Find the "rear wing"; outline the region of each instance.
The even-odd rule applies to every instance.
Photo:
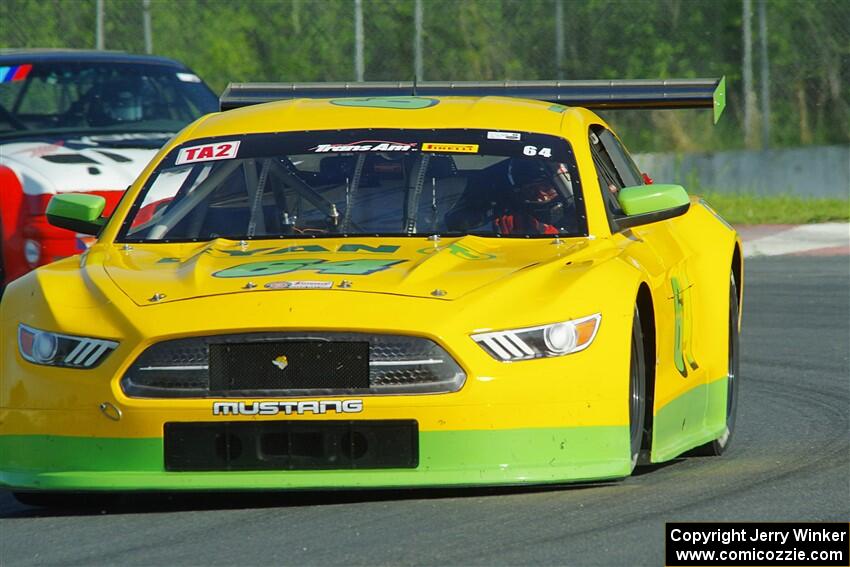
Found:
[[[725,77],[710,79],[626,80],[550,81],[537,81],[401,82],[269,83],[230,83],[220,97],[221,111],[273,101],[300,98],[391,97],[396,96],[498,96],[531,99],[572,106],[578,106],[594,109],[659,109],[712,108],[716,124],[725,107]]]

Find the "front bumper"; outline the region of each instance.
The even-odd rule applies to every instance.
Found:
[[[114,491],[161,490],[321,489],[414,487],[554,483],[623,477],[629,475],[628,427],[595,427],[452,431],[423,431],[419,433],[419,466],[413,469],[278,471],[166,472],[163,468],[163,438],[101,438],[66,436],[0,436],[0,454],[5,455],[0,477],[0,484],[12,489],[39,490],[105,490]]]

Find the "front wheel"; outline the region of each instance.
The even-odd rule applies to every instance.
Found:
[[[723,454],[729,446],[735,427],[738,400],[739,380],[739,329],[738,325],[739,313],[737,286],[733,276],[730,283],[730,293],[728,355],[728,368],[726,400],[726,426],[722,435],[718,438],[696,449],[697,455],[710,456],[718,456]]]

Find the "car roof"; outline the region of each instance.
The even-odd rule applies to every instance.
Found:
[[[259,104],[210,115],[182,135],[183,140],[241,134],[322,130],[383,128],[436,129],[455,129],[462,128],[534,132],[559,136],[576,128],[586,128],[586,124],[594,114],[584,108],[570,107],[535,100],[492,96],[482,97],[424,97],[438,101],[429,107],[400,109],[335,103],[338,99],[296,99]]]
[[[188,69],[185,65],[175,60],[166,57],[134,54],[118,51],[59,49],[0,49],[0,65],[22,64],[26,63],[31,64],[61,62],[101,62],[139,64],[152,64],[165,65],[182,69]]]

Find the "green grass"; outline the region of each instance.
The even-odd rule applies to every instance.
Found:
[[[741,225],[756,224],[798,224],[834,221],[850,221],[850,201],[841,199],[825,198],[814,198],[808,199],[792,196],[763,196],[709,192],[698,192],[728,223]]]

